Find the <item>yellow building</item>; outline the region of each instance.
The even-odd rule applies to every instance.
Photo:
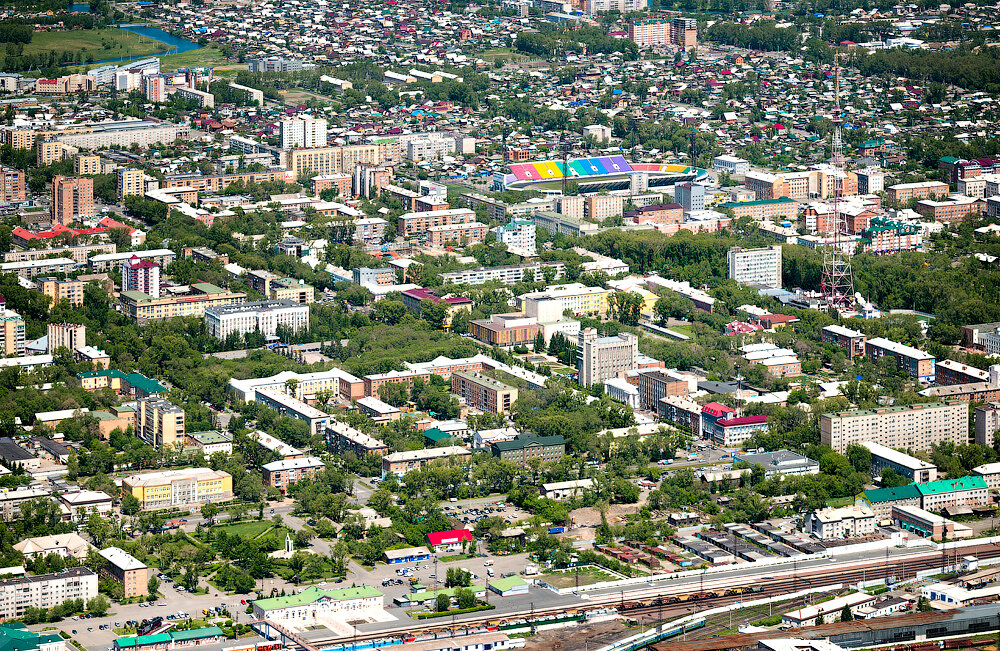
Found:
[[[116,172],[116,188],[119,201],[121,201],[127,196],[143,196],[145,192],[144,173],[142,169],[118,169]]]
[[[189,505],[228,501],[232,499],[232,477],[228,473],[207,468],[189,468],[185,469],[161,471],[130,476],[122,479],[122,487],[123,495],[130,494],[138,500],[142,508],[147,510]]]
[[[25,355],[25,322],[23,318],[15,312],[8,310],[0,310],[0,355],[7,357],[13,355],[19,357]]]
[[[123,391],[126,375],[119,370],[105,370],[103,371],[93,371],[78,373],[77,377],[81,384],[81,388],[87,391],[94,391],[109,388],[119,394]]]
[[[68,301],[71,306],[77,307],[83,305],[83,299],[85,283],[82,281],[74,279],[68,279],[62,280],[51,276],[35,278],[38,289],[44,294],[52,299],[52,305],[55,305],[62,301]]]
[[[40,166],[48,165],[59,161],[66,157],[69,150],[62,142],[56,141],[37,141],[36,146],[36,154],[37,164]]]
[[[184,410],[164,399],[154,396],[148,396],[137,401],[138,411],[136,423],[136,434],[149,445],[157,449],[169,448],[185,441],[185,417]]]
[[[553,322],[562,320],[565,311],[569,310],[576,315],[605,315],[608,310],[608,297],[612,291],[599,287],[590,287],[577,282],[563,285],[551,286],[542,291],[525,294],[519,298],[521,311],[524,315],[534,317],[541,323]]]
[[[74,159],[74,176],[84,176],[101,174],[102,166],[100,156],[95,154],[77,154]]]
[[[203,317],[207,308],[244,303],[248,295],[242,292],[232,292],[207,283],[191,284],[191,294],[154,298],[138,290],[125,291],[120,294],[119,300],[123,313],[140,325],[152,320],[157,320],[183,316]]]
[[[1,132],[0,144],[6,145],[16,149],[33,149],[35,142],[35,132],[31,130],[19,129],[6,129]]]

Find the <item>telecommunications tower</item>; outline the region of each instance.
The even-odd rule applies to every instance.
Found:
[[[844,188],[843,180],[845,173],[843,168],[844,160],[842,134],[843,117],[840,104],[839,59],[835,63],[835,102],[833,114],[832,158],[829,172],[833,178],[831,210],[833,214],[834,230],[832,241],[824,245],[824,259],[821,286],[822,292],[829,306],[840,311],[848,311],[854,308],[854,287],[851,260],[852,252],[845,248],[849,246],[847,217],[841,206]]]

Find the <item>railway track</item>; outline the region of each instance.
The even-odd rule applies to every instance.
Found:
[[[468,633],[527,620],[561,616],[574,611],[581,612],[603,608],[615,608],[620,614],[628,616],[656,616],[665,619],[730,604],[793,593],[810,588],[891,578],[897,581],[915,577],[918,572],[955,563],[963,556],[972,555],[982,558],[1000,558],[1000,546],[991,544],[891,558],[874,558],[849,565],[838,564],[834,567],[816,569],[776,568],[774,577],[764,577],[759,591],[752,592],[748,589],[740,594],[717,594],[740,584],[737,579],[714,579],[697,584],[665,585],[615,593],[594,594],[574,608],[543,608],[500,615],[492,611],[468,615],[450,622],[412,622],[398,628],[346,637],[331,638],[312,643],[320,648],[386,638],[406,639]]]

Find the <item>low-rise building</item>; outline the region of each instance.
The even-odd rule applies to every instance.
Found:
[[[437,461],[454,459],[463,464],[467,464],[472,453],[466,448],[455,446],[441,447],[387,454],[382,457],[382,473],[383,477],[391,473],[401,477],[411,470],[419,470]]]
[[[478,373],[461,371],[451,374],[451,392],[465,399],[468,405],[479,410],[494,413],[508,413],[518,396],[518,388]]]
[[[544,463],[558,461],[565,453],[565,441],[563,436],[557,435],[540,437],[532,435],[522,435],[510,440],[491,443],[491,451],[493,455],[503,460],[509,461],[524,466],[529,459],[538,458]]]
[[[388,453],[388,446],[383,442],[355,429],[340,421],[331,420],[327,425],[326,434],[327,443],[335,453],[341,454],[350,451],[360,458],[369,455],[375,455],[382,456]]]
[[[46,610],[60,606],[67,600],[76,599],[86,602],[98,595],[98,574],[85,567],[75,567],[56,573],[5,579],[0,580],[0,619],[9,620],[22,618],[28,608],[33,608]]]
[[[856,497],[855,504],[866,506],[871,509],[879,523],[891,523],[892,508],[896,506],[905,506],[920,507],[921,501],[921,496],[914,483],[899,487],[873,489],[868,490]]]
[[[124,598],[128,599],[136,597],[142,597],[148,595],[148,586],[149,568],[143,563],[130,554],[117,547],[109,547],[98,552],[105,559],[105,563],[101,571],[101,575],[122,585]]]
[[[593,488],[594,484],[592,479],[587,478],[585,479],[547,483],[543,484],[540,491],[540,496],[558,501],[582,496],[584,492]]]
[[[934,482],[937,478],[937,468],[933,464],[870,441],[865,441],[860,444],[869,450],[872,456],[871,471],[875,477],[887,468],[891,468],[894,472],[915,482]]]
[[[257,388],[256,393],[256,400],[262,404],[274,410],[283,415],[306,422],[312,435],[321,435],[332,418],[324,412],[278,390],[271,388]]]
[[[838,325],[825,326],[821,331],[821,338],[824,343],[830,343],[846,350],[849,357],[862,356],[865,354],[865,344],[868,338],[864,333]]]
[[[891,513],[893,525],[922,537],[938,541],[946,540],[953,540],[971,537],[973,532],[971,528],[954,522],[941,516],[923,509],[912,506],[894,506]]]
[[[459,529],[446,531],[426,533],[426,538],[432,550],[437,551],[454,552],[462,550],[467,542],[474,542],[474,537],[471,531],[467,529]]]
[[[138,500],[142,508],[148,510],[179,506],[189,506],[213,502],[224,502],[232,499],[232,476],[223,471],[218,471],[207,468],[188,468],[162,471],[127,476],[122,479],[122,494],[130,494]]]
[[[313,479],[317,473],[325,468],[325,464],[318,457],[301,457],[301,458],[281,460],[262,465],[264,486],[274,487],[285,493],[289,487],[304,479]]]
[[[865,505],[853,505],[848,507],[835,508],[829,507],[806,515],[805,529],[820,539],[826,540],[857,537],[876,532],[877,524],[874,512]]]
[[[334,589],[330,590],[314,586],[309,586],[297,594],[261,599],[252,601],[253,618],[270,622],[297,630],[301,630],[325,623],[333,619],[341,621],[375,619],[381,615],[383,607],[383,593],[374,588],[366,586]]]
[[[819,464],[815,461],[797,453],[786,450],[779,450],[774,452],[752,453],[733,452],[732,458],[734,462],[742,462],[752,467],[756,465],[762,466],[765,471],[765,477],[770,477],[783,475],[798,476],[816,474],[820,472]]]
[[[921,508],[930,511],[938,511],[946,507],[965,506],[976,506],[988,504],[989,498],[989,490],[984,478],[977,475],[972,475],[956,479],[939,480],[915,485],[921,497]]]

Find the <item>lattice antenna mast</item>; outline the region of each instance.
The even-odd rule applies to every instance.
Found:
[[[853,309],[855,300],[851,258],[852,252],[845,251],[849,234],[847,217],[841,206],[841,200],[843,196],[844,160],[842,131],[843,117],[840,103],[839,54],[835,62],[835,76],[832,147],[831,167],[830,172],[833,180],[832,187],[832,207],[834,232],[832,242],[824,246],[824,266],[821,287],[828,304],[839,311]]]

